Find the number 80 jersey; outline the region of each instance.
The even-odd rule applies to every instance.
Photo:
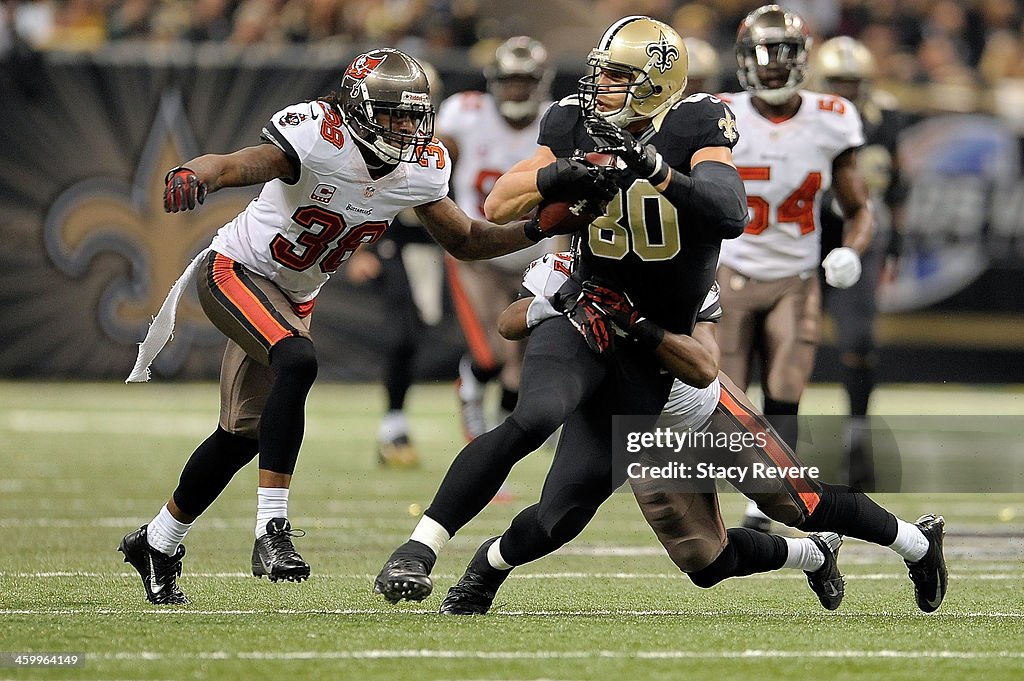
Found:
[[[831,186],[833,160],[843,152],[864,145],[864,138],[860,116],[852,103],[838,96],[801,91],[801,107],[793,117],[778,122],[767,119],[754,109],[749,92],[723,96],[730,104],[743,137],[733,150],[733,159],[746,188],[750,221],[741,237],[722,243],[720,263],[754,279],[771,281],[815,270],[820,262],[820,243],[819,206],[822,194]]]
[[[400,163],[389,175],[373,180],[355,140],[336,110],[327,102],[317,101],[292,105],[276,113],[263,130],[264,141],[275,144],[289,157],[298,179],[291,183],[278,179],[267,182],[259,195],[237,217],[219,230],[210,247],[274,282],[297,304],[312,300],[329,277],[360,245],[376,241],[401,210],[429,203],[447,196],[451,165],[443,145],[434,139],[419,163]]]

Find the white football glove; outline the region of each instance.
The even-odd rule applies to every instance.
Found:
[[[826,283],[836,288],[843,289],[851,287],[859,280],[862,269],[860,259],[856,251],[848,247],[841,247],[833,250],[822,260],[822,266],[825,272]]]
[[[531,329],[535,327],[543,321],[550,318],[561,316],[562,313],[555,309],[552,305],[549,298],[544,296],[536,296],[528,306],[526,315],[527,327]]]

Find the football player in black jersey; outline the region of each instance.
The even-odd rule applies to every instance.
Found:
[[[859,281],[848,289],[823,287],[825,307],[834,320],[844,386],[849,397],[850,419],[845,437],[849,484],[868,491],[875,487],[874,466],[867,440],[865,419],[875,382],[876,348],[874,329],[876,314],[876,291],[886,256],[897,254],[900,208],[907,194],[906,184],[901,180],[897,159],[897,137],[907,123],[905,115],[896,109],[895,98],[870,86],[875,70],[874,58],[865,45],[850,37],[842,36],[824,42],[816,55],[816,74],[822,81],[822,89],[854,102],[863,122],[865,144],[858,152],[859,166],[871,192],[877,233],[862,258],[863,272]],[[830,192],[823,197],[821,212],[822,236],[821,257],[841,245],[844,219]]]
[[[574,283],[598,277],[629,294],[641,313],[669,332],[690,334],[702,301],[713,283],[721,240],[738,236],[747,222],[746,196],[730,152],[739,137],[732,114],[723,102],[707,94],[683,100],[688,61],[683,41],[671,27],[647,17],[631,15],[609,26],[587,61],[593,71],[579,82],[579,94],[552,105],[543,118],[537,152],[500,178],[485,203],[486,215],[501,223],[526,213],[547,197],[556,196],[581,163],[571,159],[581,152],[613,153],[619,158],[618,196],[608,205],[608,214],[595,220],[578,240],[580,252]],[[513,413],[498,427],[470,443],[453,462],[434,499],[409,540],[392,554],[375,581],[375,590],[390,601],[423,599],[433,590],[429,575],[441,547],[487,504],[515,463],[539,447],[559,425],[565,424],[539,503],[522,510],[502,537],[484,542],[461,580],[442,603],[441,612],[456,614],[485,613],[511,568],[547,555],[580,533],[603,501],[625,480],[625,470],[612,470],[612,421],[615,414],[643,415],[652,427],[667,398],[671,380],[652,355],[628,346],[601,355],[590,351],[585,338],[565,317],[541,325],[531,334],[523,367],[519,401]]]

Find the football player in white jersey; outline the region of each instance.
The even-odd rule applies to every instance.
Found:
[[[454,201],[471,217],[483,220],[483,204],[496,179],[516,163],[531,156],[536,151],[541,112],[550,104],[549,92],[552,75],[546,49],[540,42],[525,35],[508,38],[496,50],[493,64],[486,69],[487,92],[467,91],[456,93],[440,104],[435,132],[448,149],[454,163],[452,179]],[[523,345],[505,340],[496,331],[496,319],[503,309],[515,299],[524,266],[550,249],[549,243],[541,242],[531,248],[494,259],[470,262],[446,258],[451,297],[470,352],[460,361],[457,387],[462,425],[467,441],[471,441],[489,428],[483,405],[485,386],[496,377],[502,387],[498,423],[514,408],[518,394]]]
[[[800,398],[813,367],[821,314],[821,293],[816,269],[823,267],[827,284],[841,289],[855,284],[861,273],[860,256],[871,242],[872,222],[867,189],[857,165],[857,150],[864,142],[861,122],[853,103],[839,97],[802,90],[808,69],[809,32],[801,17],[776,5],[766,5],[748,14],[740,26],[736,47],[738,76],[746,91],[723,97],[730,103],[742,136],[733,154],[746,189],[750,220],[741,238],[722,244],[718,276],[725,313],[721,325],[722,370],[746,390],[755,356],[759,359],[765,413],[793,450],[797,443],[797,415]],[[831,187],[847,221],[843,244],[821,261],[819,211],[822,194]],[[769,529],[752,507],[748,526]]]
[[[723,527],[716,490],[640,474],[628,479],[642,512],[674,563],[698,586],[710,587],[728,578],[784,568],[801,569],[807,573],[808,583],[825,609],[836,610],[845,596],[844,582],[836,561],[843,533],[889,547],[907,561],[919,608],[927,612],[938,608],[946,588],[945,564],[942,552],[943,518],[926,514],[914,524],[898,519],[861,492],[797,476],[787,477],[774,487],[759,484],[735,485],[776,520],[813,533],[802,539],[774,536],[765,546],[755,547],[748,532]],[[657,426],[679,433],[690,431],[727,436],[744,435],[743,442],[756,443],[715,463],[748,467],[757,462],[780,468],[800,467],[800,461],[758,410],[724,373],[718,373],[716,326],[722,316],[718,287],[714,285],[703,302],[691,335],[673,334],[660,329],[659,342],[646,345],[676,378]],[[564,314],[556,309],[574,265],[571,253],[551,253],[533,262],[524,274],[522,296],[498,318],[503,336],[522,339],[541,323]],[[639,327],[647,326],[646,336],[654,322],[639,318],[627,297],[604,285],[584,286],[582,305],[591,305],[616,336],[616,342],[644,343]],[[682,451],[667,461],[645,452],[637,463],[660,469],[671,462],[708,463],[710,450]]]
[[[263,130],[263,143],[225,155],[203,155],[167,172],[164,201],[167,212],[196,209],[208,193],[224,187],[265,183],[259,197],[217,233],[210,248],[199,254],[176,284],[149,331],[129,381],[147,381],[150,362],[171,333],[175,305],[184,288],[195,280],[203,310],[229,340],[221,369],[221,413],[217,430],[193,452],[171,497],[151,522],[124,537],[119,548],[140,574],[149,602],[176,605],[187,601],[176,582],[184,552],[181,542],[196,518],[206,510],[238,470],[259,454],[259,485],[252,572],[271,579],[304,580],[311,570],[295,549],[288,517],[288,491],[303,435],[305,400],[317,373],[317,359],[309,328],[310,315],[321,287],[360,245],[376,241],[403,208],[414,208],[419,219],[442,247],[458,258],[489,258],[530,246],[541,238],[536,223],[522,222],[501,226],[467,216],[447,197],[451,162],[446,148],[433,137],[433,113],[427,78],[418,62],[396,49],[377,49],[361,54],[346,68],[338,92],[322,99],[289,106],[274,115]],[[581,180],[568,168],[554,181]]]

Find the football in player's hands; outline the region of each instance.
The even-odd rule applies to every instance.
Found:
[[[538,205],[536,216],[537,226],[545,236],[564,235],[573,234],[588,227],[593,220],[604,214],[607,202],[597,202],[588,198],[579,198],[575,199],[545,199]]]

